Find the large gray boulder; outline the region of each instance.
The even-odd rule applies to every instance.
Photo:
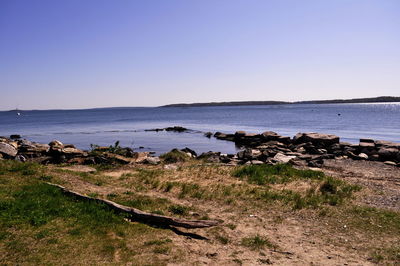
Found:
[[[360,139],[359,146],[360,148],[373,149],[375,148],[375,141],[371,139]]]
[[[376,142],[375,140],[375,146],[378,148],[384,147],[387,148],[395,148],[400,149],[400,143],[388,141],[377,140]]]
[[[289,156],[281,153],[277,153],[273,158],[273,162],[274,161],[278,163],[287,163],[293,159],[297,158],[295,157],[297,156]]]
[[[399,149],[395,148],[385,147],[383,147],[378,150],[378,153],[380,160],[385,161],[394,161],[399,162],[400,160],[400,153]]]
[[[0,142],[0,154],[2,154],[5,158],[9,157],[14,158],[17,154],[18,153],[17,149],[13,146],[9,144],[4,142]]]
[[[305,143],[310,142],[317,147],[328,147],[334,144],[338,144],[340,139],[338,136],[330,134],[310,133],[298,133],[294,138],[294,143],[298,144],[299,143]]]

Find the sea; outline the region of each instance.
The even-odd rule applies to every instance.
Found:
[[[368,138],[400,142],[400,103],[369,103],[367,104],[295,104],[252,106],[179,107],[149,107],[107,108],[76,110],[37,110],[27,111],[17,110],[0,112],[0,136],[8,136],[12,134],[18,134],[29,140],[43,143],[47,143],[55,139],[64,143],[73,144],[80,149],[90,149],[91,144],[103,146],[114,145],[118,140],[121,146],[130,147],[138,151],[150,151],[160,154],[175,148],[190,148],[199,153],[210,151],[219,151],[223,153],[235,153],[239,149],[231,142],[204,137],[204,132],[216,132],[233,133],[239,130],[243,130],[252,133],[261,133],[265,131],[273,131],[285,136],[293,136],[299,132],[317,132],[338,135],[343,142],[358,143],[360,138]],[[163,128],[171,126],[181,126],[191,130],[182,133],[161,131],[147,131],[148,129]]]

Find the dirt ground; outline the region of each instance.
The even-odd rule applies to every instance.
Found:
[[[322,169],[326,174],[343,179],[352,183],[359,184],[365,188],[363,197],[359,198],[360,203],[371,206],[399,211],[400,211],[400,168],[395,166],[387,165],[381,162],[365,161],[358,161],[348,159],[344,160],[326,160]]]
[[[183,260],[169,263],[171,265],[263,265],[267,264],[282,265],[373,265],[377,263],[371,256],[371,252],[376,248],[390,247],[400,243],[400,236],[385,233],[369,234],[353,225],[350,218],[341,218],[341,208],[329,207],[318,209],[310,209],[292,210],[281,205],[263,205],[243,202],[233,204],[219,200],[183,197],[156,187],[140,191],[145,195],[165,198],[174,203],[195,207],[199,212],[206,213],[210,219],[223,220],[222,224],[214,228],[189,230],[180,229],[172,232],[170,236],[176,248],[181,249],[183,253]],[[400,208],[400,169],[377,162],[345,160],[327,160],[321,170],[326,174],[362,186],[361,190],[351,202],[356,206],[369,206],[399,212]],[[120,169],[108,170],[101,173],[101,179],[106,181],[100,186],[95,184],[85,176],[81,178],[68,174],[58,174],[59,181],[69,188],[82,193],[95,193],[102,197],[114,193],[122,193],[126,191],[130,173],[135,171],[138,166],[131,166]],[[201,176],[173,168],[160,178],[161,182],[173,181],[189,183],[195,181],[206,188],[219,183],[240,185],[243,181],[225,175],[230,172],[230,167],[223,167],[219,174],[213,169]],[[257,235],[267,237],[271,242],[265,248],[255,249],[243,245],[243,239]],[[139,166],[158,170],[163,171],[162,166]],[[331,213],[333,215],[321,215],[322,212]],[[118,260],[118,251],[116,251],[116,263]],[[389,264],[400,263],[392,260]]]

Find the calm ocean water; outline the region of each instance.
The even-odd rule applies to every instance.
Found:
[[[157,108],[114,108],[78,110],[21,111],[21,116],[16,115],[16,111],[0,112],[0,135],[7,136],[11,134],[19,134],[30,140],[47,143],[54,139],[67,143],[72,143],[83,149],[88,149],[91,144],[110,145],[119,140],[122,146],[127,146],[135,148],[142,146],[149,150],[159,153],[166,152],[173,148],[181,148],[188,147],[200,152],[212,150],[228,153],[234,153],[236,149],[233,143],[204,137],[202,132],[209,131],[213,132],[218,131],[232,133],[238,130],[243,130],[256,133],[271,130],[283,135],[292,136],[299,132],[315,132],[335,134],[341,137],[342,141],[357,143],[360,138],[370,138],[400,142],[400,103],[386,103],[384,104],[346,104],[247,106],[225,107],[191,107]],[[144,129],[161,128],[175,125],[182,126],[197,131],[188,133],[160,132],[145,132]]]

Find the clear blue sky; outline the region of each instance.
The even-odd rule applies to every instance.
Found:
[[[24,0],[0,0],[0,110],[15,109],[82,108],[116,106],[154,106],[171,103],[191,102],[259,100],[299,100],[368,97],[384,95],[400,96],[400,1],[396,0],[182,0],[106,0]]]

